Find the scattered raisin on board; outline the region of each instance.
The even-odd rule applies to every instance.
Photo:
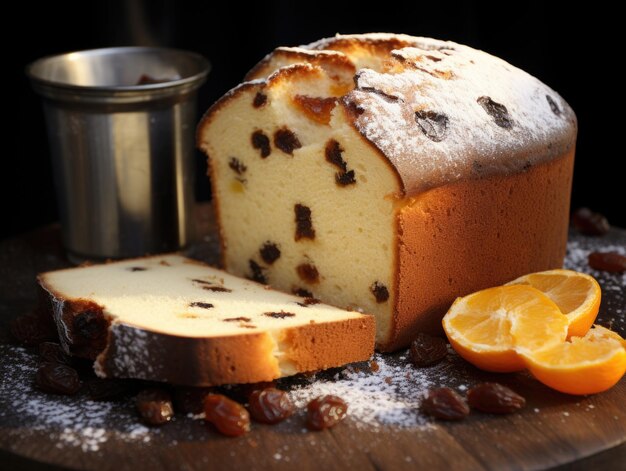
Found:
[[[468,415],[470,411],[469,407],[463,398],[458,393],[451,389],[446,387],[442,387],[428,391],[426,398],[422,402],[421,408],[423,412],[436,418],[444,420],[462,420]]]
[[[610,231],[610,226],[607,219],[602,214],[591,211],[589,208],[583,207],[576,210],[571,217],[571,223],[575,230],[584,235],[597,236],[601,236],[606,234]]]
[[[468,391],[467,396],[469,405],[474,409],[489,413],[498,414],[506,414],[514,412],[524,407],[526,402],[524,398],[511,389],[498,383],[486,382],[473,387]]]
[[[256,390],[249,396],[249,411],[253,419],[259,422],[269,424],[276,424],[286,419],[294,413],[295,407],[288,394],[284,391],[271,387],[260,390]]]
[[[162,389],[150,388],[152,389],[146,389],[138,393],[135,400],[137,410],[143,421],[148,425],[156,426],[164,424],[171,420],[174,414],[171,398],[169,393]]]
[[[333,427],[346,417],[348,406],[340,397],[333,395],[325,395],[316,398],[309,402],[307,406],[307,426],[313,430],[321,430]]]
[[[204,404],[205,420],[213,424],[221,434],[233,437],[241,436],[250,430],[250,417],[248,411],[240,404],[220,394],[210,394],[205,397]]]
[[[75,369],[67,365],[57,363],[45,362],[39,368],[36,374],[35,383],[38,388],[45,392],[56,394],[69,395],[75,394],[79,391],[81,384],[78,374]]]
[[[614,273],[621,273],[626,271],[626,256],[620,254],[616,252],[593,252],[589,254],[588,259],[589,266],[594,269]]]
[[[448,353],[446,341],[442,338],[433,336],[423,333],[419,333],[411,344],[409,351],[409,357],[411,362],[418,367],[425,367],[435,365],[444,359]]]
[[[46,362],[62,364],[71,365],[72,361],[71,357],[64,351],[60,344],[53,342],[46,341],[39,344],[39,354],[42,361]]]

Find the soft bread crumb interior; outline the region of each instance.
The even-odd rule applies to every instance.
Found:
[[[267,289],[262,285],[230,275],[224,272],[177,255],[165,255],[108,264],[52,272],[42,275],[43,286],[56,297],[67,300],[78,299],[88,299],[102,306],[105,314],[111,317],[113,323],[122,323],[156,332],[187,337],[212,337],[250,334],[268,330],[275,340],[283,329],[316,323],[325,323],[360,317],[359,313],[346,311],[322,304],[303,305],[303,298]],[[275,354],[280,363],[280,345],[278,341]]]

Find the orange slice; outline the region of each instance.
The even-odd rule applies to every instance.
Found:
[[[525,352],[523,356],[531,373],[541,382],[552,388],[565,393],[578,395],[599,393],[612,387],[621,379],[626,372],[626,349],[624,340],[616,333],[596,325],[583,337],[572,336],[570,341],[540,351],[530,352]]]
[[[443,318],[443,327],[453,348],[467,361],[484,370],[498,372],[511,372],[525,369],[525,363],[519,352],[530,352],[554,346],[565,341],[567,335],[568,321],[556,304],[540,291],[528,285],[512,285],[487,289],[457,299]]]
[[[548,271],[529,274],[512,281],[506,285],[529,285],[541,291],[557,304],[561,311],[568,317],[569,325],[568,336],[584,336],[596,319],[600,305],[601,297],[601,289],[597,281],[591,275],[569,270],[557,269]]]

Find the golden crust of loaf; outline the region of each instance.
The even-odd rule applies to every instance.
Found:
[[[441,333],[441,319],[455,298],[488,287],[501,285],[524,274],[562,266],[566,248],[574,153],[573,149],[565,155],[524,172],[506,176],[494,176],[474,181],[457,182],[425,192],[401,210],[398,216],[398,257],[400,261],[396,279],[398,292],[392,331],[383,349],[391,351],[408,344],[417,332]]]

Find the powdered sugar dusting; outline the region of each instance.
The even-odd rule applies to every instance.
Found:
[[[357,126],[364,136],[381,149],[399,171],[409,194],[468,177],[517,172],[565,153],[574,144],[576,129],[575,115],[565,101],[554,91],[532,76],[489,54],[459,44],[424,38],[412,38],[413,47],[405,47],[391,52],[392,63],[384,70],[362,69],[356,75],[356,89],[346,97],[346,101],[362,111],[356,117]],[[416,122],[416,112],[434,112],[440,117],[441,133],[433,140]],[[505,108],[509,126],[500,126],[477,100],[482,97],[487,97]]]
[[[380,430],[382,426],[391,425],[399,427],[429,427],[429,421],[418,412],[419,405],[429,388],[441,386],[452,382],[451,377],[447,372],[447,362],[428,369],[417,369],[407,362],[405,356],[396,357],[383,354],[375,354],[372,361],[377,365],[377,371],[370,371],[370,367],[364,366],[363,369],[351,367],[347,368],[328,379],[318,377],[311,379],[309,383],[291,390],[291,396],[297,407],[305,407],[311,399],[323,395],[331,394],[341,397],[348,405],[349,417],[357,426],[373,430]]]
[[[35,354],[23,348],[10,345],[0,345],[0,358],[4,359],[0,366],[0,423],[17,418],[22,430],[29,430],[33,433],[48,433],[51,439],[57,442],[56,447],[74,447],[86,452],[94,452],[113,435],[122,440],[132,442],[149,442],[153,432],[139,423],[134,414],[128,415],[128,408],[119,403],[97,402],[82,398],[51,395],[36,390],[32,384],[37,367],[38,359]],[[115,429],[111,429],[111,422],[116,424]]]
[[[302,425],[305,405],[315,397],[327,394],[336,394],[348,403],[348,415],[346,422],[357,428],[377,432],[393,428],[418,430],[428,432],[435,422],[418,411],[427,390],[445,385],[463,393],[477,383],[485,380],[505,382],[534,384],[535,380],[525,373],[499,376],[479,371],[462,360],[450,350],[446,359],[437,365],[427,368],[415,368],[409,363],[406,351],[395,354],[375,354],[371,361],[319,373],[312,377],[298,376],[281,380],[279,386],[287,391],[300,409],[299,414],[277,427],[291,433],[295,431],[310,434]],[[201,426],[194,428],[195,420],[202,420],[202,413],[188,417],[177,415],[175,422],[160,429],[150,429],[140,424],[131,399],[115,402],[93,402],[82,393],[73,397],[50,395],[39,391],[31,385],[40,359],[34,351],[13,345],[0,344],[0,419],[0,424],[19,424],[18,428],[7,427],[8,433],[23,440],[36,435],[45,435],[60,448],[68,448],[86,453],[101,453],[109,440],[139,444],[159,442],[168,436],[177,438],[188,436],[190,440],[203,440],[210,436],[208,429]],[[626,255],[623,232],[615,230],[605,238],[583,237],[574,233],[570,237],[565,264],[568,268],[592,274],[601,284],[604,296],[599,323],[625,335],[626,328],[625,274],[613,274],[591,270],[586,262],[590,251],[614,251]],[[592,414],[598,410],[592,397],[582,400],[585,413]],[[289,460],[289,449],[281,448],[273,459],[284,461]],[[550,412],[548,404],[540,408],[528,409],[537,416]],[[179,430],[174,435],[172,428]]]

